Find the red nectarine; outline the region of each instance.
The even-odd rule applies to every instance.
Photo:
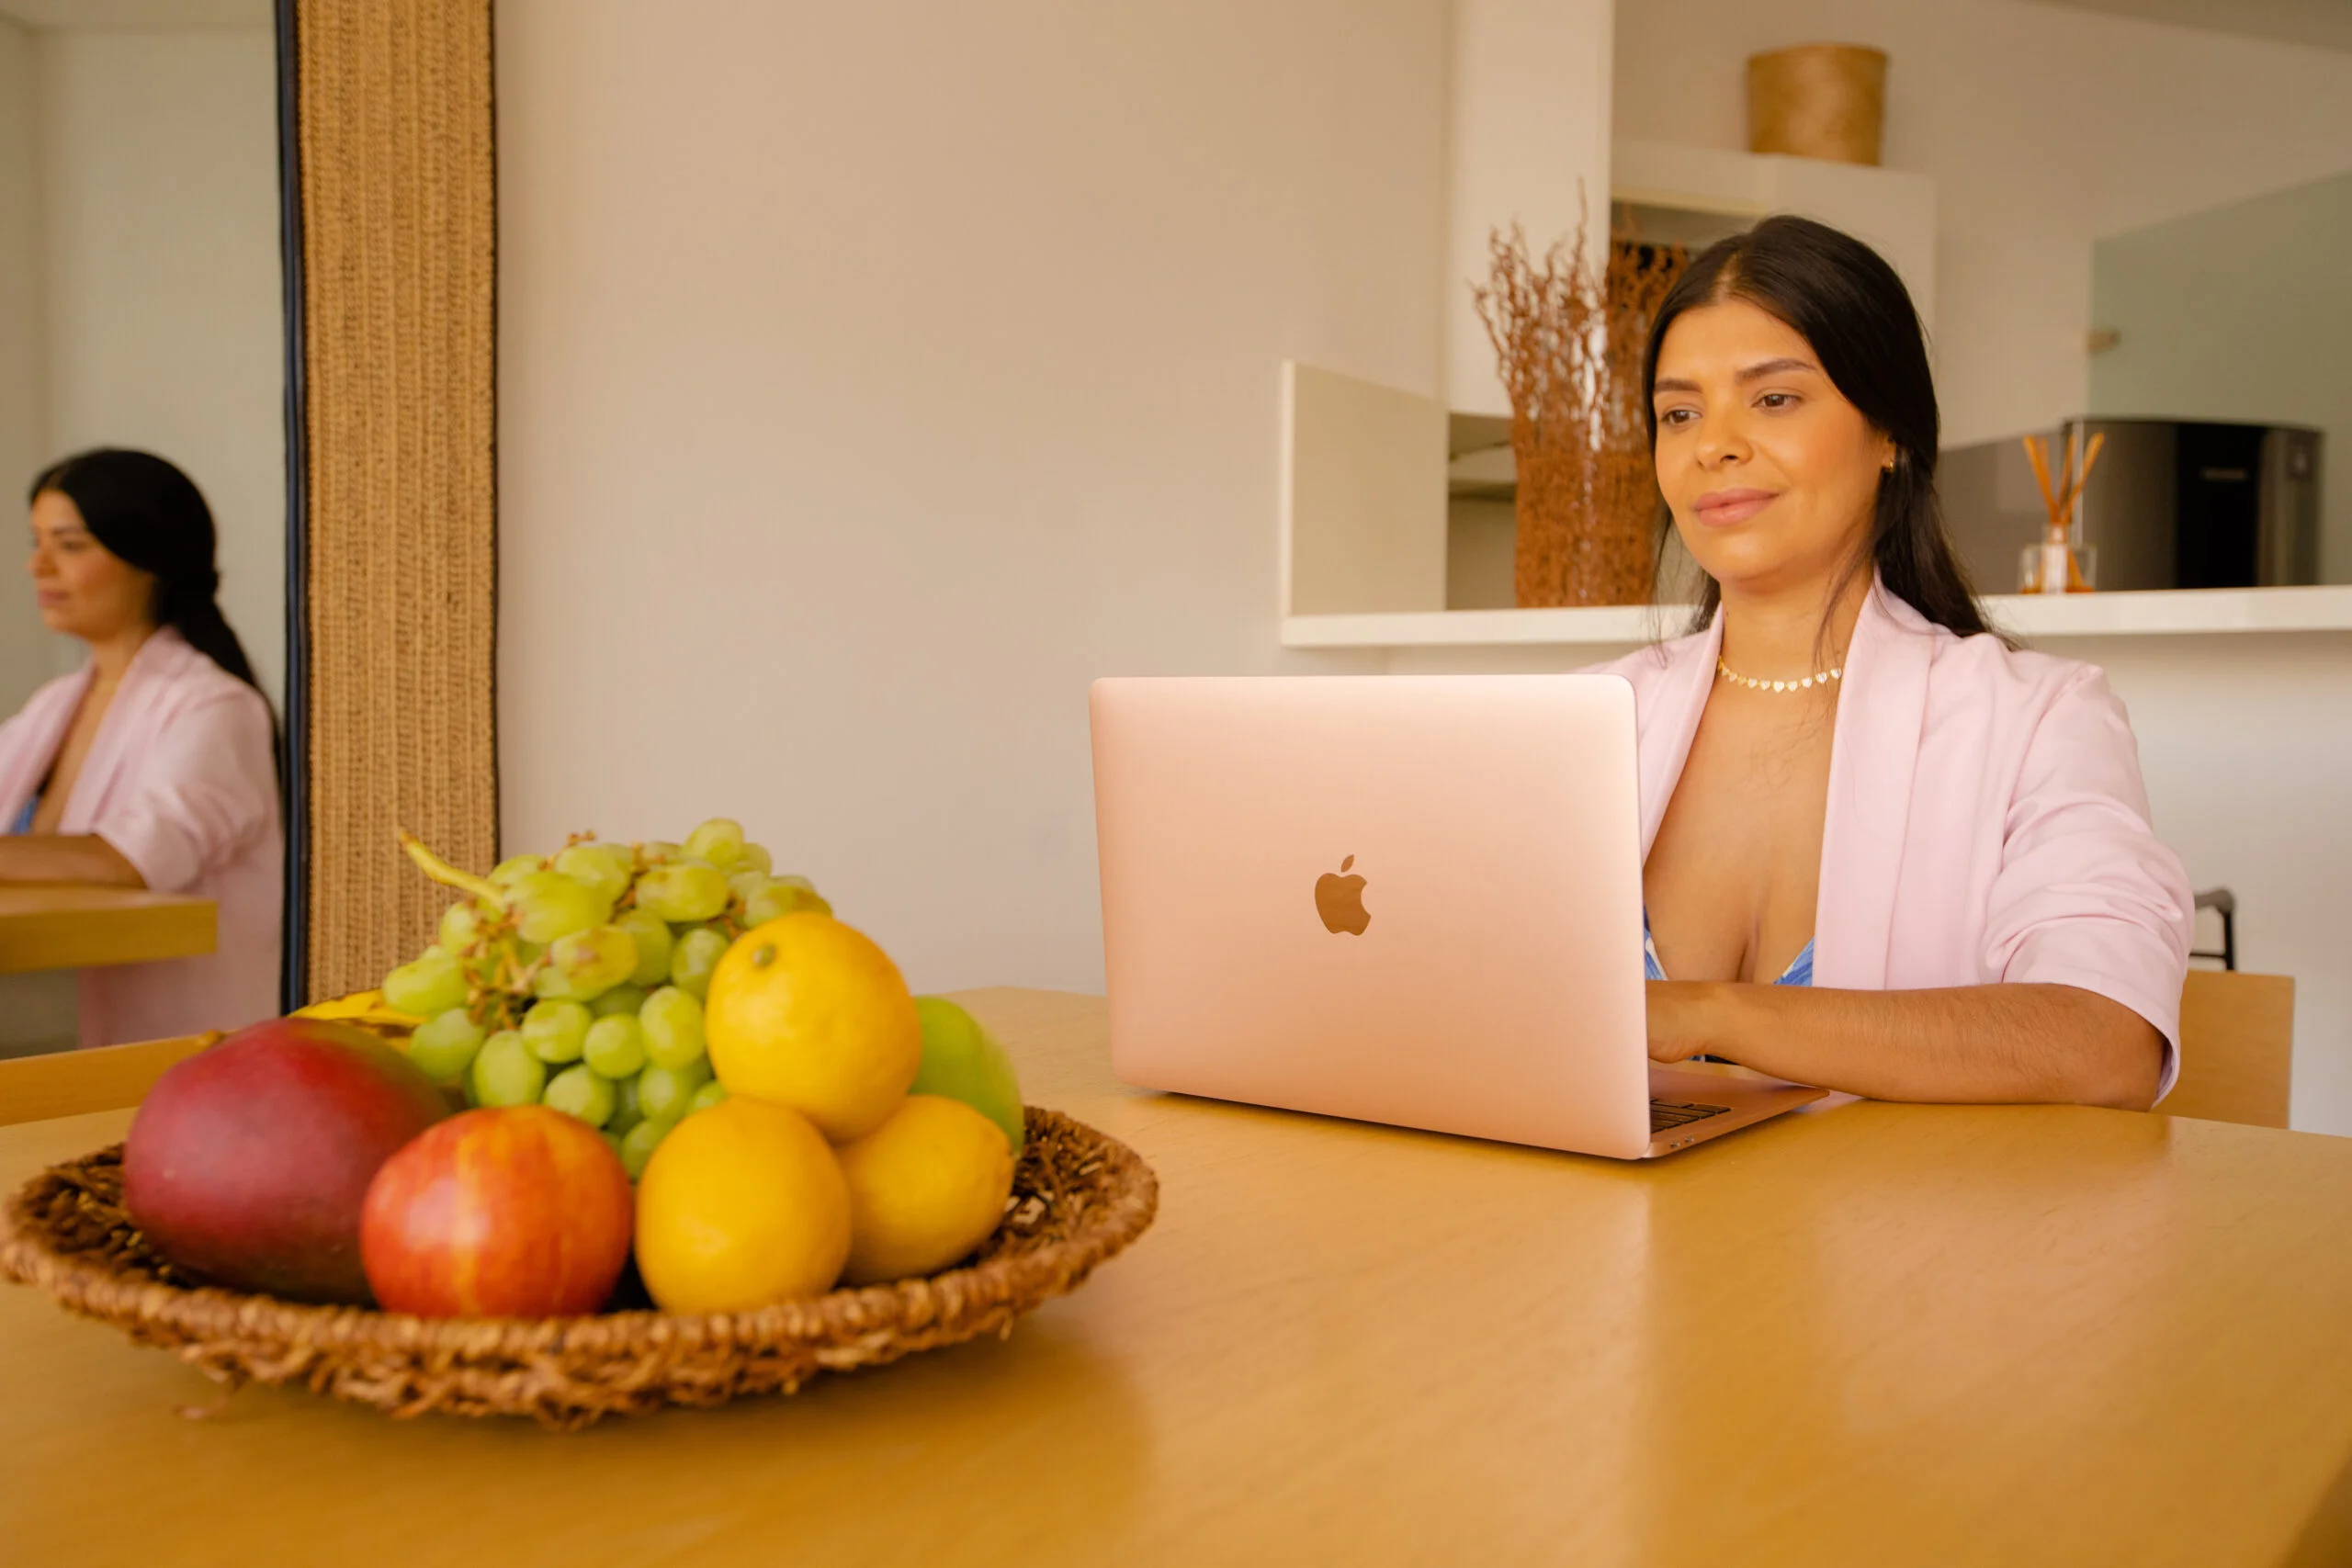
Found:
[[[585,1122],[544,1105],[526,1105],[466,1111],[431,1129],[385,1162],[368,1192],[361,1226],[365,1271],[384,1309],[432,1317],[565,1315],[594,1312],[608,1299],[630,1253],[634,1201],[627,1172],[609,1145]]]

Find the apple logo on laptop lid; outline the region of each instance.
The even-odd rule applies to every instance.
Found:
[[[1366,880],[1362,874],[1340,874],[1351,872],[1355,857],[1351,854],[1343,859],[1339,874],[1323,874],[1315,886],[1315,900],[1317,912],[1329,931],[1360,936],[1366,930],[1371,917],[1362,902]]]

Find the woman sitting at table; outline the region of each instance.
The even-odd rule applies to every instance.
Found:
[[[76,882],[191,894],[217,904],[217,950],[213,955],[83,970],[80,978],[80,1043],[88,1046],[238,1027],[278,1011],[283,852],[274,720],[240,643],[217,606],[214,521],[198,487],[171,463],[140,451],[97,450],[65,459],[40,474],[30,488],[31,572],[44,625],[87,644],[85,668],[42,686],[0,732],[0,882]]]
[[[1612,663],[1636,692],[1648,929],[1650,1055],[1663,1063],[1712,1055],[1784,1078],[1885,1100],[1949,1101],[2064,1101],[2145,1109],[2171,1087],[2194,904],[2180,861],[2154,837],[2128,717],[2098,667],[2018,649],[1988,628],[1941,527],[1934,484],[1939,421],[1921,326],[1898,276],[1865,244],[1813,221],[1780,216],[1698,255],[1659,309],[1644,370],[1657,475],[1676,531],[1707,578],[1694,633]]]

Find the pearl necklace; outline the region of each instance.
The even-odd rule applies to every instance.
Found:
[[[1718,668],[1723,678],[1753,690],[1777,693],[1796,691],[1826,685],[1842,678],[1842,668],[1835,667],[1797,680],[1769,681],[1743,676],[1735,671],[1719,657]]]

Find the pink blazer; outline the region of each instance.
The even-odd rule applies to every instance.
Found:
[[[101,836],[136,867],[150,888],[209,897],[218,907],[218,945],[213,955],[83,970],[79,980],[79,1043],[90,1046],[236,1028],[278,1012],[283,848],[270,716],[263,697],[167,628],[153,635],[136,654],[101,724],[59,824],[61,833]],[[90,680],[87,670],[44,684],[0,730],[0,821],[14,822],[48,772]]]
[[[2177,1077],[2179,1009],[2192,931],[2193,897],[2180,860],[2154,836],[2129,719],[2100,669],[1936,627],[1882,585],[1872,587],[1843,665],[1832,754],[1815,939],[1815,986],[1885,990],[2031,981],[2075,986],[2120,1001],[2159,1029],[2167,1042],[2160,1093]],[[1721,618],[1706,631],[1640,651],[1600,668],[1627,678],[1635,692],[1645,858],[1657,835],[1716,679]]]

